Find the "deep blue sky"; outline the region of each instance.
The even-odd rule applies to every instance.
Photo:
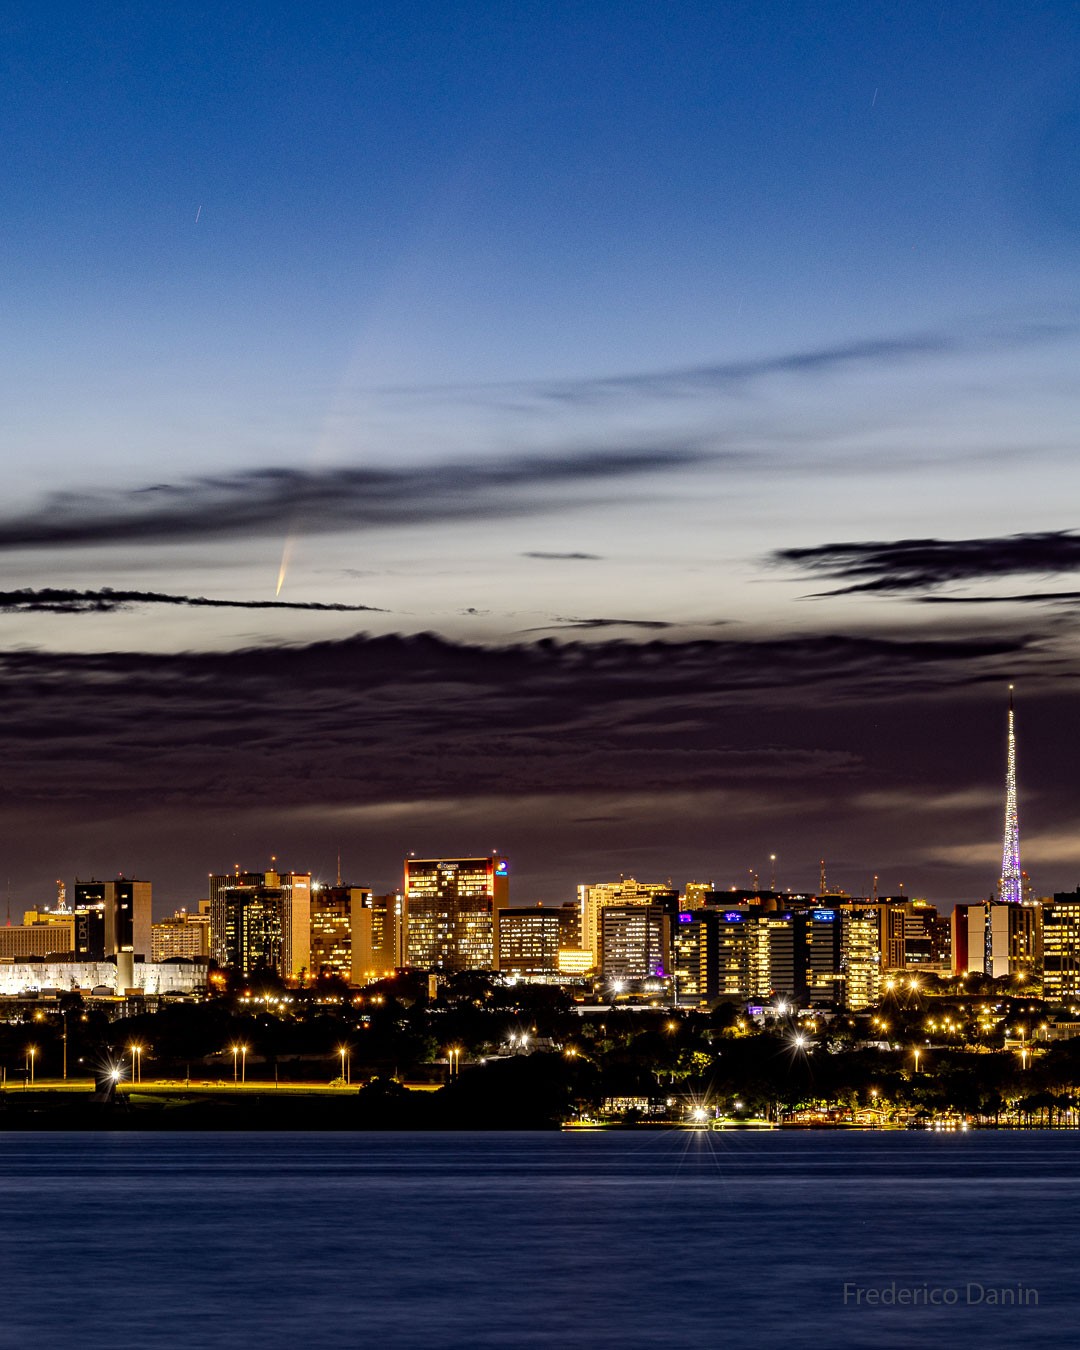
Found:
[[[0,276],[0,426],[7,480],[0,532],[8,588],[128,589],[259,602],[281,600],[375,606],[377,613],[187,608],[146,602],[87,613],[15,603],[0,620],[8,648],[40,648],[61,663],[87,652],[218,652],[309,641],[428,630],[495,648],[545,637],[750,643],[830,637],[895,643],[859,699],[909,697],[908,643],[966,638],[1002,644],[916,685],[974,700],[996,736],[1002,684],[1020,668],[1030,698],[1074,671],[1067,606],[1015,596],[1073,587],[1068,546],[1005,542],[1075,526],[1080,229],[1080,12],[1074,4],[653,4],[9,6],[0,25]],[[739,789],[739,755],[777,757],[815,798],[822,763],[863,774],[817,826],[796,843],[798,802],[746,795],[736,861],[714,828],[721,805],[698,798],[702,826],[672,860],[664,830],[688,819],[678,772],[599,814],[612,825],[596,869],[741,873],[779,846],[807,886],[821,850],[843,857],[837,881],[856,887],[882,856],[955,899],[995,879],[997,763],[940,762],[934,789],[963,813],[932,837],[873,793],[911,764],[888,714],[851,711],[852,733],[796,731],[806,672],[795,662],[782,734],[727,725],[711,699],[763,699],[746,646],[734,685],[681,687],[686,724],[665,723],[668,750],[694,724],[715,735],[716,792]],[[452,820],[495,809],[482,782],[444,781],[447,751],[380,790],[404,835],[362,849],[430,848],[430,819],[408,815],[415,792],[441,790],[439,847],[454,850]],[[590,855],[559,865],[559,821],[499,786],[501,847],[520,847],[536,890],[567,885]],[[1074,884],[1071,803],[1029,781],[1027,852],[1051,885]],[[838,545],[911,539],[984,542],[901,584],[891,554],[856,575]],[[274,838],[307,847],[293,765],[275,820],[237,828],[238,847],[282,853]],[[343,707],[341,729],[317,728],[321,753],[359,754],[348,735],[380,713]],[[645,854],[624,864],[644,818],[655,823]],[[562,791],[560,777],[522,771],[532,791]],[[109,841],[125,818],[106,814],[90,834]],[[601,793],[600,781],[576,764],[574,790]],[[570,749],[607,723],[560,730]],[[158,866],[149,824],[140,867]],[[869,577],[871,591],[818,597]],[[918,811],[920,786],[910,782],[903,811]],[[107,843],[93,867],[119,869]],[[849,703],[851,668],[834,672]],[[191,763],[190,792],[210,790]],[[885,721],[876,752],[863,733]]]

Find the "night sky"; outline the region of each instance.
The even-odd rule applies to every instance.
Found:
[[[1080,882],[1077,774],[1080,426],[1080,9],[1070,4],[478,3],[412,6],[329,2],[315,6],[11,5],[0,22],[2,183],[0,714],[2,864],[14,907],[53,896],[53,878],[134,873],[154,880],[159,911],[200,898],[207,872],[280,863],[332,878],[339,848],[346,879],[390,889],[405,854],[506,852],[516,901],[571,899],[575,883],[618,875],[745,885],[753,871],[796,889],[816,887],[821,856],[832,886],[920,894],[945,904],[989,895],[1000,871],[1007,687],[1016,682],[1022,860],[1040,895]]]

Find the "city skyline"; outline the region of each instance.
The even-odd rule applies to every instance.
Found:
[[[1075,10],[1056,2],[1031,13],[916,4],[885,14],[691,3],[677,10],[556,4],[503,11],[479,0],[426,16],[335,0],[312,15],[278,4],[262,13],[26,12],[6,24],[4,271],[11,283],[3,345],[6,493],[0,519],[5,880],[24,897],[55,874],[149,874],[167,906],[193,899],[204,869],[264,865],[272,853],[327,877],[337,853],[368,880],[379,858],[505,851],[526,899],[567,892],[586,875],[687,873],[734,885],[777,853],[784,884],[808,888],[824,855],[834,884],[859,893],[872,877],[946,904],[989,895],[1000,868],[1000,698],[1017,683],[1025,867],[1044,894],[1076,885],[1080,835],[1066,735],[1076,713],[1076,356],[1080,345]]]

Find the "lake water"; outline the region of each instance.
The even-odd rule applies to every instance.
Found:
[[[1064,1347],[1080,1341],[1080,1133],[707,1133],[675,1131],[560,1134],[0,1134],[0,1182],[4,1199],[0,1344],[16,1348],[118,1347],[361,1347],[447,1350],[451,1347],[724,1347],[733,1350],[870,1347]],[[993,1291],[1019,1289],[1017,1304],[992,1303]]]

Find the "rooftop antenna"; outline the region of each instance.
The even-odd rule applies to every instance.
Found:
[[[874,874],[873,879],[873,899],[876,904],[878,900],[878,886],[879,878],[877,874]]]
[[[820,859],[820,878],[819,895],[823,895],[827,894],[826,868],[825,858]]]
[[[339,845],[337,852],[336,888],[340,888],[342,884],[341,863],[341,851]]]

